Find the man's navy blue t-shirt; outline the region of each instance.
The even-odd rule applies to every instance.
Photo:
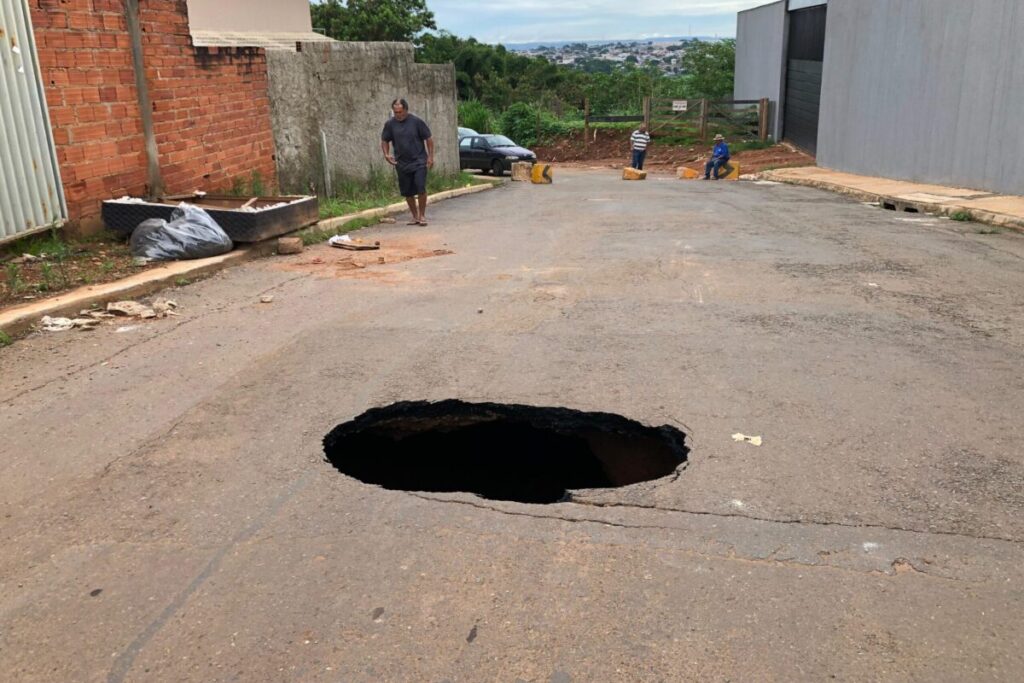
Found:
[[[428,157],[424,142],[432,136],[430,129],[424,121],[415,115],[409,114],[404,121],[399,121],[395,118],[388,120],[385,125],[382,134],[381,140],[392,143],[398,170],[402,172],[410,172],[426,166],[426,162]]]

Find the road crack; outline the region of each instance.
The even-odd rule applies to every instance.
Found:
[[[776,555],[785,547],[781,545],[765,557],[753,557],[737,553],[734,544],[718,540],[712,539],[716,542],[728,547],[728,552],[717,554],[702,553],[691,548],[679,548],[681,552],[708,559],[723,559],[764,566],[789,568],[802,570],[813,569],[828,569],[862,575],[892,577],[905,572],[904,565],[910,563],[902,557],[891,562],[891,571],[856,569],[833,564],[804,562],[793,559],[776,559]],[[435,497],[414,492],[405,491],[408,495],[429,502],[461,505],[509,516],[578,524],[592,524],[631,530],[645,530],[679,532],[686,530],[677,527],[657,525],[630,524],[586,517],[571,517],[560,515],[546,515],[505,509],[474,501]],[[915,565],[914,572],[932,579],[964,583],[964,579],[937,575],[918,569]],[[978,583],[972,581],[966,583]]]
[[[999,541],[1021,546],[1024,540],[1010,537],[979,534],[970,534],[959,532],[940,530],[928,530],[878,524],[812,520],[799,518],[775,518],[736,513],[720,512],[614,502],[597,502],[573,498],[572,502],[579,505],[602,508],[623,508],[665,512],[722,518],[732,518],[777,524],[848,528],[853,529],[869,529],[916,534],[930,536],[947,536],[976,540]]]

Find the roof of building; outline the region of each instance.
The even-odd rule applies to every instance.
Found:
[[[295,51],[297,43],[307,42],[335,42],[330,38],[316,32],[240,32],[205,30],[191,30],[191,35],[194,47],[254,47],[272,50],[286,50]]]

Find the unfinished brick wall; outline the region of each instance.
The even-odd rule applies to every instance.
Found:
[[[266,56],[261,49],[193,48],[190,37],[185,0],[140,0],[144,59],[163,178],[167,193],[225,189],[242,182],[249,185],[255,172],[267,189],[276,187],[274,151],[267,86]],[[102,199],[147,192],[146,157],[123,0],[32,0],[32,19],[70,218],[87,230],[97,225]]]

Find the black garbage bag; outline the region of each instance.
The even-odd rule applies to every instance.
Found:
[[[231,251],[233,247],[231,239],[206,211],[200,208],[183,203],[172,213],[170,222],[160,219],[148,219],[137,226],[130,237],[130,250],[134,257],[158,261],[195,259],[215,256]]]

